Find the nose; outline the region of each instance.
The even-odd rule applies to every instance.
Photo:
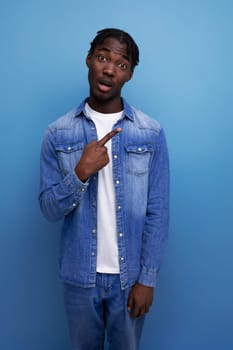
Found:
[[[106,62],[106,63],[104,67],[104,71],[103,69],[104,74],[105,74],[109,76],[114,76],[115,70],[114,64],[110,62]]]

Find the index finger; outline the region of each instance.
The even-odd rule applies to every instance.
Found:
[[[101,139],[96,143],[100,146],[103,146],[111,139],[122,130],[121,128],[117,128],[113,130],[108,133]]]

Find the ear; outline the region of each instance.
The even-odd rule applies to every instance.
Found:
[[[88,68],[89,68],[91,57],[91,56],[89,53],[86,58],[86,64]]]
[[[127,81],[130,81],[132,79],[134,72],[133,70],[130,70],[129,75],[129,77]]]

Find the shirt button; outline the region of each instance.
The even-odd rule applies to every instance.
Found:
[[[119,233],[119,237],[123,237],[123,233]]]
[[[96,229],[93,229],[92,232],[94,235],[96,233]]]
[[[122,207],[120,205],[116,208],[118,208],[119,211]]]
[[[114,159],[117,159],[119,157],[116,155],[114,155]]]
[[[117,179],[115,183],[118,185],[120,183],[119,179],[118,181]]]
[[[73,203],[72,206],[75,207],[76,207],[76,203]]]
[[[138,150],[140,153],[142,150],[142,148],[139,147]]]
[[[69,151],[72,149],[70,146],[66,149]]]
[[[93,252],[90,254],[93,256],[95,256],[95,253]]]
[[[81,191],[84,192],[85,190],[85,188],[82,188]]]
[[[124,257],[121,257],[120,260],[123,261],[124,261]]]

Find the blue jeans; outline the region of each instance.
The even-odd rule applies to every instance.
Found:
[[[108,350],[138,350],[144,320],[144,316],[137,318],[131,318],[127,306],[127,302],[130,289],[121,290],[119,275],[115,274],[103,274],[97,273],[96,283],[96,287],[86,288],[79,287],[66,283],[64,285],[64,297],[69,329],[73,350],[104,350],[105,330],[107,335]]]

